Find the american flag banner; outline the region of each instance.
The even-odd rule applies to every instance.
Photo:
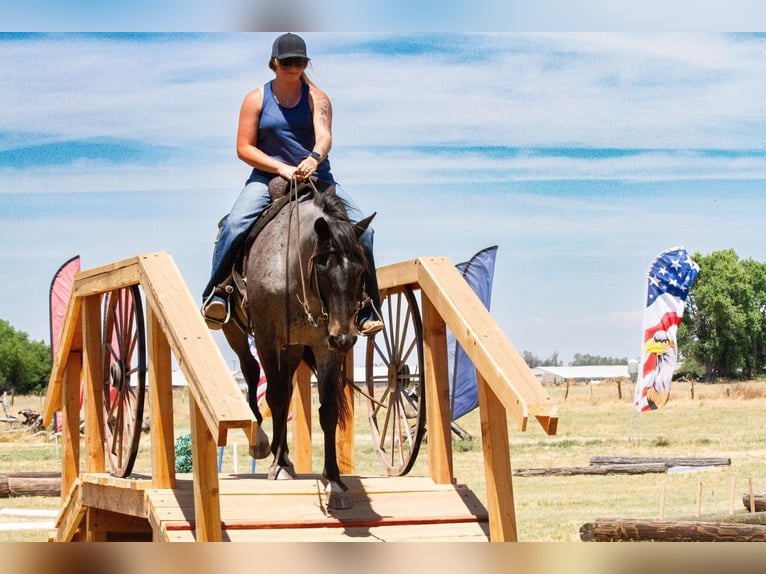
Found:
[[[266,377],[261,369],[260,377],[257,385],[256,394],[256,402],[263,415],[263,411],[268,409],[268,405],[265,401],[267,382]],[[254,358],[260,363],[257,353],[254,339],[252,335],[248,335],[248,339],[249,349]],[[268,413],[263,416],[270,416]]]
[[[643,324],[643,345],[642,359],[634,397],[634,407],[640,412],[658,409],[669,401],[671,381],[678,361],[677,340],[676,335],[683,316],[688,293],[699,272],[699,267],[688,254],[684,247],[674,247],[660,253],[653,261],[647,270],[645,305]]]

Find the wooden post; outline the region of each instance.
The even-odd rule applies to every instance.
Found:
[[[175,460],[171,348],[152,307],[148,306],[146,311],[148,328],[147,335],[149,354],[148,358],[149,394],[152,474],[153,488],[174,489],[176,485],[175,476]]]
[[[750,512],[753,513],[755,512],[755,500],[753,488],[753,481],[752,477],[748,477],[749,491],[749,496]]]
[[[293,448],[295,471],[299,473],[312,473],[312,437],[311,424],[312,416],[311,393],[311,370],[305,363],[301,362],[294,376],[293,401],[294,405],[293,420]]]
[[[79,476],[80,460],[80,419],[79,396],[82,366],[82,356],[80,352],[70,351],[68,358],[62,386],[63,423],[62,430],[62,498],[66,497],[70,492],[73,485]]]
[[[482,376],[477,371],[477,379],[486,484],[491,541],[513,542],[517,541],[517,533],[508,437],[506,411],[502,404]]]
[[[96,508],[88,508],[85,517],[85,542],[107,542],[107,533],[106,529],[102,527],[99,520],[100,510]]]
[[[201,542],[218,542],[222,541],[221,517],[217,465],[217,453],[216,442],[209,429],[199,408],[194,400],[190,400],[190,421],[192,440],[193,485],[196,531],[196,541]]]
[[[350,380],[343,389],[346,401],[349,407],[349,420],[346,421],[346,427],[342,430],[339,428],[336,435],[336,449],[339,468],[341,474],[353,474],[355,465],[354,454],[355,441],[354,424],[354,402],[355,398],[352,386],[353,382],[354,364],[354,359],[353,348],[346,355],[345,367],[347,373],[351,373]]]
[[[449,484],[453,482],[453,466],[451,436],[451,416],[449,398],[449,381],[446,325],[431,302],[423,295],[422,302],[423,336],[424,342],[426,421],[428,435],[428,458],[431,477],[436,484]]]
[[[99,473],[105,472],[104,432],[103,371],[101,308],[101,295],[93,295],[84,298],[82,305],[83,343],[84,406],[85,418],[86,466],[88,472]]]

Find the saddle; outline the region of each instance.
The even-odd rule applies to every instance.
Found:
[[[290,182],[280,176],[276,176],[269,182],[268,187],[271,203],[253,224],[248,232],[245,240],[237,251],[231,272],[223,282],[215,287],[216,294],[227,299],[234,295],[234,301],[228,301],[232,311],[230,316],[235,319],[241,328],[247,332],[250,319],[247,312],[246,277],[244,271],[244,263],[246,255],[255,240],[262,231],[293,198],[300,200],[312,195],[316,191],[320,193],[330,192],[334,194],[335,184],[326,182],[314,177],[309,180],[297,184],[297,189],[290,189]],[[223,224],[225,218],[219,222],[219,229]]]

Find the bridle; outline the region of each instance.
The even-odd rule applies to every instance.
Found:
[[[319,287],[319,280],[317,268],[315,261],[318,257],[329,256],[338,252],[333,246],[319,251],[319,241],[314,244],[313,251],[307,262],[308,282],[305,274],[300,247],[298,249],[298,259],[300,274],[301,293],[296,293],[297,300],[302,306],[308,322],[312,327],[317,328],[323,323],[327,323],[329,319],[325,302]],[[293,206],[296,214],[296,231],[299,243],[301,238],[300,219],[300,203],[298,196],[298,187],[296,178],[292,178],[289,185],[290,209],[288,220],[288,237],[285,261],[286,270],[289,270],[290,243],[290,232],[292,228]],[[309,301],[307,285],[313,287],[315,295],[321,307],[317,316],[312,311]],[[289,277],[287,272],[285,277],[286,315],[289,311]],[[368,298],[365,293],[362,301],[357,301],[354,313],[354,321]],[[313,181],[308,179],[314,194],[320,193]],[[289,340],[289,317],[286,317],[288,329],[288,342]]]

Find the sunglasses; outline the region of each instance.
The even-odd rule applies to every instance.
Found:
[[[309,59],[298,57],[289,57],[277,61],[280,67],[285,68],[295,67],[300,68],[306,68]]]

